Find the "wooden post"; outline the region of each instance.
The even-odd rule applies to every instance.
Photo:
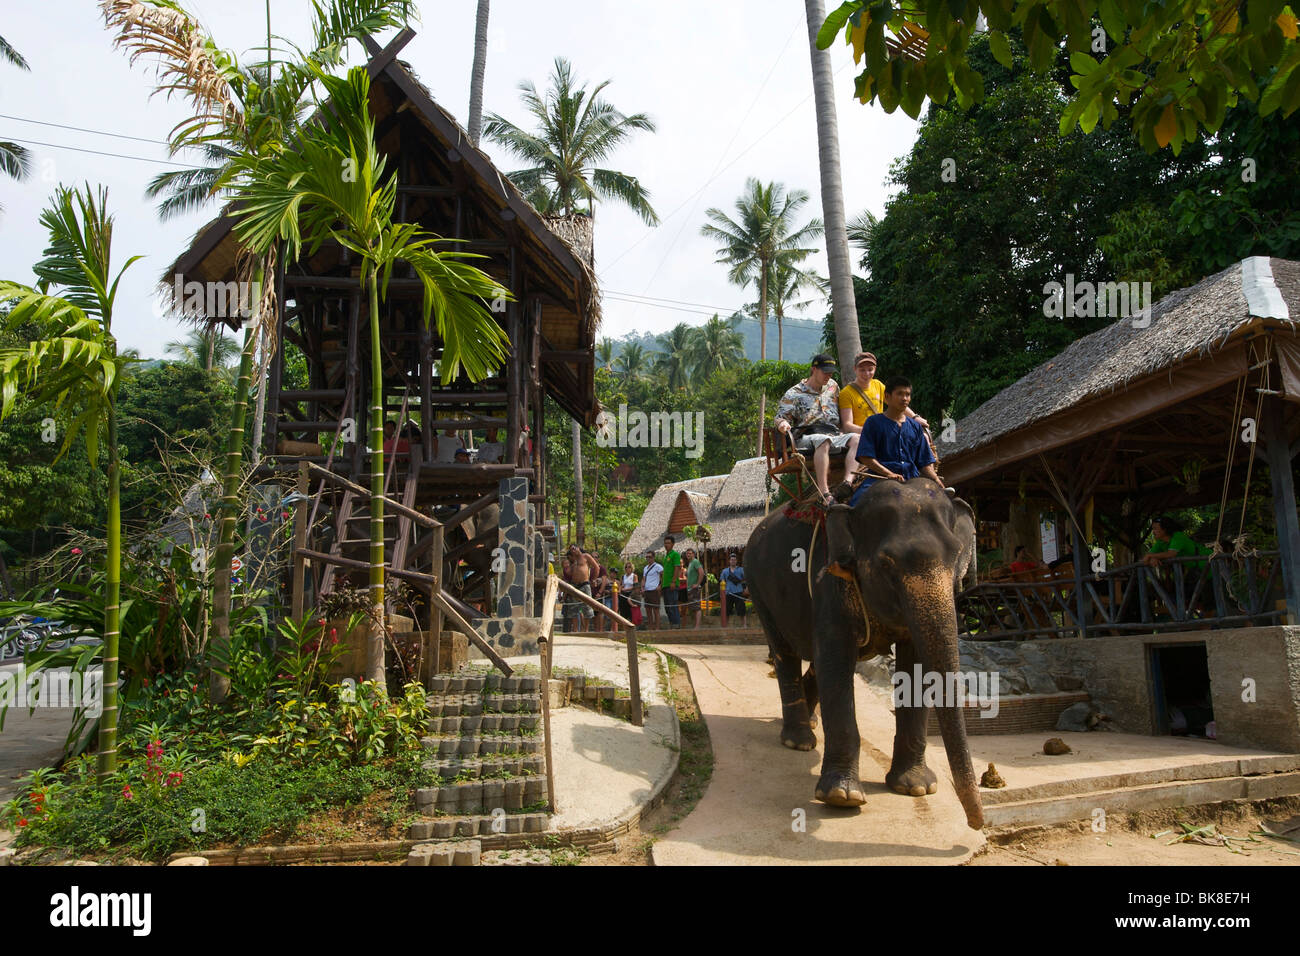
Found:
[[[629,665],[629,676],[631,703],[631,719],[634,726],[643,726],[643,711],[640,693],[638,647],[634,625],[627,619],[561,579],[551,575],[548,579],[548,590],[553,579],[558,587],[593,610],[629,627],[627,642]]]
[[[1288,623],[1300,625],[1300,520],[1297,515],[1297,506],[1291,464],[1291,454],[1285,428],[1285,404],[1278,396],[1266,396],[1261,410],[1262,420],[1259,427],[1270,472],[1274,512],[1277,523],[1277,534]]]
[[[558,595],[557,578],[553,574],[548,576],[542,611],[542,624],[539,640],[545,762],[549,811],[553,814],[557,812],[551,730],[551,712],[549,686],[552,670],[552,639],[555,610]]]
[[[306,497],[309,488],[308,465],[305,461],[298,464],[296,490],[299,495],[304,496],[295,502],[295,513],[294,550],[292,562],[292,616],[295,621],[303,619],[305,598],[305,589],[304,574],[306,562],[300,553],[307,546],[308,526],[308,506],[311,502]]]
[[[432,574],[436,582],[432,587],[437,590],[444,590],[444,569],[445,531],[444,527],[437,527],[431,533],[433,534],[431,552]],[[430,631],[433,650],[433,673],[439,673],[441,666],[440,653],[443,624],[442,611],[436,603],[430,600]]]
[[[523,357],[524,342],[521,332],[520,303],[516,301],[506,303],[505,331],[510,344],[510,350],[506,365],[507,371],[506,446],[502,462],[519,465],[519,445],[522,426],[521,408]],[[517,296],[519,292],[516,246],[512,244],[510,248],[507,282],[511,293]]]
[[[760,408],[758,424],[758,432],[756,456],[761,456],[764,454],[763,447],[763,432],[765,425],[766,394],[762,393],[760,399]]]

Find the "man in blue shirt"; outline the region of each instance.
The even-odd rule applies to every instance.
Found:
[[[895,378],[886,383],[886,412],[870,416],[864,421],[856,458],[865,465],[866,476],[848,502],[855,506],[869,486],[882,479],[905,481],[922,475],[942,484],[934,468],[936,461],[923,427],[907,416],[906,411],[910,404],[912,390],[911,383],[906,378]]]

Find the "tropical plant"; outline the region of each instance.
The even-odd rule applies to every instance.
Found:
[[[736,328],[738,316],[724,321],[716,314],[698,329],[691,343],[690,362],[696,378],[702,380],[716,371],[735,367],[744,361],[744,336]]]
[[[842,181],[833,77],[829,55],[817,45],[818,32],[825,17],[822,0],[805,0],[806,14],[817,121],[819,167],[822,205],[826,231],[826,247],[837,350],[842,368],[851,370],[853,358],[862,349],[850,262]],[[778,331],[781,320],[778,314]]]
[[[30,171],[29,152],[22,146],[14,142],[0,141],[0,170],[15,180],[25,179]],[[2,37],[0,37],[0,58],[25,71],[30,71],[29,65],[19,52]]]
[[[664,351],[656,358],[656,370],[662,374],[668,387],[673,390],[685,389],[691,383],[692,361],[697,351],[696,346],[699,330],[684,323],[680,323],[671,330],[657,338]]]
[[[508,341],[484,303],[506,293],[492,278],[466,261],[471,254],[434,248],[435,239],[416,224],[393,222],[397,181],[377,147],[374,121],[369,109],[370,78],[365,68],[356,66],[343,79],[316,71],[330,104],[319,109],[320,122],[299,129],[292,147],[271,158],[239,158],[234,165],[234,192],[241,204],[236,230],[241,242],[259,254],[284,241],[288,260],[296,262],[304,245],[312,255],[329,238],[360,256],[362,286],[368,294],[371,364],[371,407],[382,406],[384,383],[379,304],[395,265],[403,262],[422,283],[424,323],[433,319],[444,346],[439,366],[444,381],[454,380],[462,370],[474,381],[486,377],[505,358]],[[381,615],[384,598],[384,468],[382,416],[371,416],[370,589],[377,616]],[[383,632],[371,634],[367,678],[381,682],[384,678]]]
[[[209,372],[224,369],[232,358],[240,352],[239,346],[231,339],[226,337],[221,326],[215,325],[208,329],[193,329],[186,338],[166,343],[165,354],[173,355],[186,364],[195,366]]]
[[[538,131],[531,134],[497,114],[490,114],[484,130],[489,139],[532,165],[507,174],[540,213],[571,215],[576,211],[594,214],[594,200],[622,202],[634,211],[650,226],[660,222],[649,200],[649,193],[635,176],[596,165],[608,159],[635,131],[655,132],[655,123],[643,112],[627,116],[599,97],[610,81],[603,81],[590,91],[574,82],[569,60],[556,58],[550,88],[543,98],[530,81],[519,85],[525,107],[538,124]]]
[[[650,358],[645,349],[638,343],[628,343],[622,349],[612,365],[616,375],[625,381],[629,381],[642,376],[648,371],[650,364]]]
[[[941,5],[909,2],[882,6],[870,0],[849,0],[834,10],[817,31],[816,44],[825,50],[842,31],[863,71],[856,79],[855,94],[865,104],[878,100],[887,113],[900,106],[915,120],[928,96],[941,105],[954,93],[962,110],[983,101],[985,73],[967,57],[973,33],[987,31],[989,47],[1000,64],[1012,67],[1012,40],[1019,38],[1027,49],[1029,66],[1040,75],[1056,68],[1062,44],[1069,56],[1067,100],[1058,125],[1062,135],[1078,127],[1089,134],[1100,121],[1107,130],[1123,114],[1131,114],[1132,128],[1148,152],[1170,144],[1176,153],[1182,145],[1218,130],[1227,109],[1243,97],[1258,104],[1262,116],[1278,110],[1289,117],[1300,105],[1300,34],[1293,6],[1282,0],[1229,4],[1216,0],[1182,0],[1153,7],[1124,0],[963,0]]]
[[[783,256],[774,261],[770,282],[769,295],[772,314],[778,325],[778,361],[783,361],[783,323],[787,310],[802,311],[825,297],[830,290],[830,283],[814,273],[799,267],[798,262],[806,257]],[[801,298],[804,292],[813,292],[812,296]],[[860,351],[859,347],[854,350],[853,355]],[[856,307],[853,317],[856,324]]]
[[[769,312],[769,289],[773,264],[780,258],[802,259],[812,251],[801,244],[822,235],[822,222],[815,218],[801,227],[795,228],[794,219],[810,198],[804,190],[787,191],[784,185],[774,182],[765,185],[751,176],[746,182],[744,191],[735,204],[738,219],[734,220],[717,208],[708,208],[705,215],[712,221],[701,227],[701,234],[720,242],[718,262],[730,265],[729,280],[740,287],[754,286],[759,290],[760,346],[760,361],[766,359],[766,323]]]
[[[32,269],[41,281],[38,290],[13,282],[0,282],[0,303],[12,303],[7,321],[11,326],[34,325],[42,334],[25,347],[0,351],[0,417],[11,411],[20,391],[33,401],[67,402],[80,410],[65,430],[63,452],[82,433],[92,467],[97,466],[101,428],[106,433],[108,496],[103,662],[104,714],[100,723],[98,772],[103,780],[116,769],[117,701],[121,549],[120,476],[115,405],[123,372],[131,360],[118,354],[112,331],[113,308],[121,276],[138,257],[132,257],[114,274],[111,259],[113,220],[107,211],[107,191],[102,186],[94,193],[88,184],[81,192],[61,187],[40,218],[51,239],[44,258]],[[51,287],[62,291],[62,296],[49,294]]]
[[[392,27],[405,26],[415,14],[411,0],[331,0],[313,3],[313,49],[292,61],[272,60],[268,3],[267,46],[263,67],[241,68],[235,55],[218,47],[194,16],[173,0],[100,0],[107,28],[118,31],[114,45],[128,49],[131,63],[142,56],[157,57],[158,91],[181,94],[193,107],[194,115],[179,122],[170,135],[171,153],[197,149],[209,161],[206,167],[163,174],[150,185],[150,195],[167,194],[159,212],[163,218],[188,210],[230,188],[237,169],[282,152],[300,125],[306,100],[316,76],[343,63],[348,43]],[[276,343],[273,293],[259,295],[253,320],[246,324],[237,376],[225,465],[214,595],[214,620],[217,635],[210,689],[215,700],[223,699],[229,688],[224,662],[225,645],[228,639],[231,597],[229,565],[235,549],[243,441],[255,354],[260,350],[262,367],[269,361]],[[239,280],[251,280],[252,289],[274,293],[264,279],[273,274],[278,243],[270,242],[244,261]],[[260,439],[260,414],[254,428],[255,446]]]
[[[607,338],[603,338],[596,344],[595,351],[595,355],[598,367],[606,369],[611,369],[613,364],[614,346],[613,342]]]
[[[879,223],[878,218],[868,210],[864,211],[848,223],[847,228],[848,241],[859,249],[862,254],[858,264],[863,273],[867,271],[870,252],[876,229]]]

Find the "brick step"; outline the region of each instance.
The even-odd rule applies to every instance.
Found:
[[[543,753],[543,737],[539,734],[531,737],[503,735],[422,737],[420,743],[427,755],[445,758],[500,754],[520,754],[524,756]]]
[[[494,671],[485,675],[466,674],[437,674],[430,677],[429,689],[432,695],[466,693],[514,694],[537,694],[540,690],[540,678],[536,676],[519,676],[507,677]]]
[[[544,772],[544,756],[540,754],[530,754],[525,756],[513,757],[488,756],[482,757],[462,757],[434,758],[426,760],[422,763],[423,769],[437,774],[445,780],[451,780],[461,774],[467,774],[471,779],[487,777],[499,774],[510,776],[521,776]]]
[[[522,735],[529,735],[536,732],[541,727],[541,715],[537,713],[501,713],[489,712],[477,715],[431,716],[426,719],[426,725],[429,732],[444,735],[486,733],[518,733]]]
[[[497,808],[507,813],[543,803],[547,800],[547,781],[541,774],[503,779],[472,780],[435,787],[418,788],[414,794],[417,811],[427,816],[437,813],[448,815],[491,814]]]
[[[410,824],[407,838],[416,840],[465,838],[477,835],[488,836],[504,833],[539,833],[549,829],[550,815],[544,812],[513,813],[507,812],[504,816],[496,815],[448,816],[415,821]]]

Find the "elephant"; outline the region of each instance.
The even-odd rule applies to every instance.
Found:
[[[920,477],[906,481],[878,481],[864,492],[855,506],[792,505],[774,510],[751,533],[743,559],[753,601],[771,651],[783,706],[782,744],[795,750],[812,750],[816,745],[814,714],[820,700],[826,743],[815,798],[833,806],[858,807],[867,799],[859,776],[860,737],[856,720],[853,684],[855,662],[896,649],[896,673],[911,675],[918,662],[927,674],[955,674],[959,669],[955,593],[961,581],[974,570],[975,526],[972,508],[931,479]],[[937,777],[925,764],[927,707],[910,700],[896,706],[896,735],[887,784],[895,792],[919,797],[937,792]],[[971,829],[982,829],[983,816],[960,707],[950,698],[937,708],[941,732],[958,796]],[[798,561],[801,548],[807,568]],[[802,661],[811,663],[802,675]]]

